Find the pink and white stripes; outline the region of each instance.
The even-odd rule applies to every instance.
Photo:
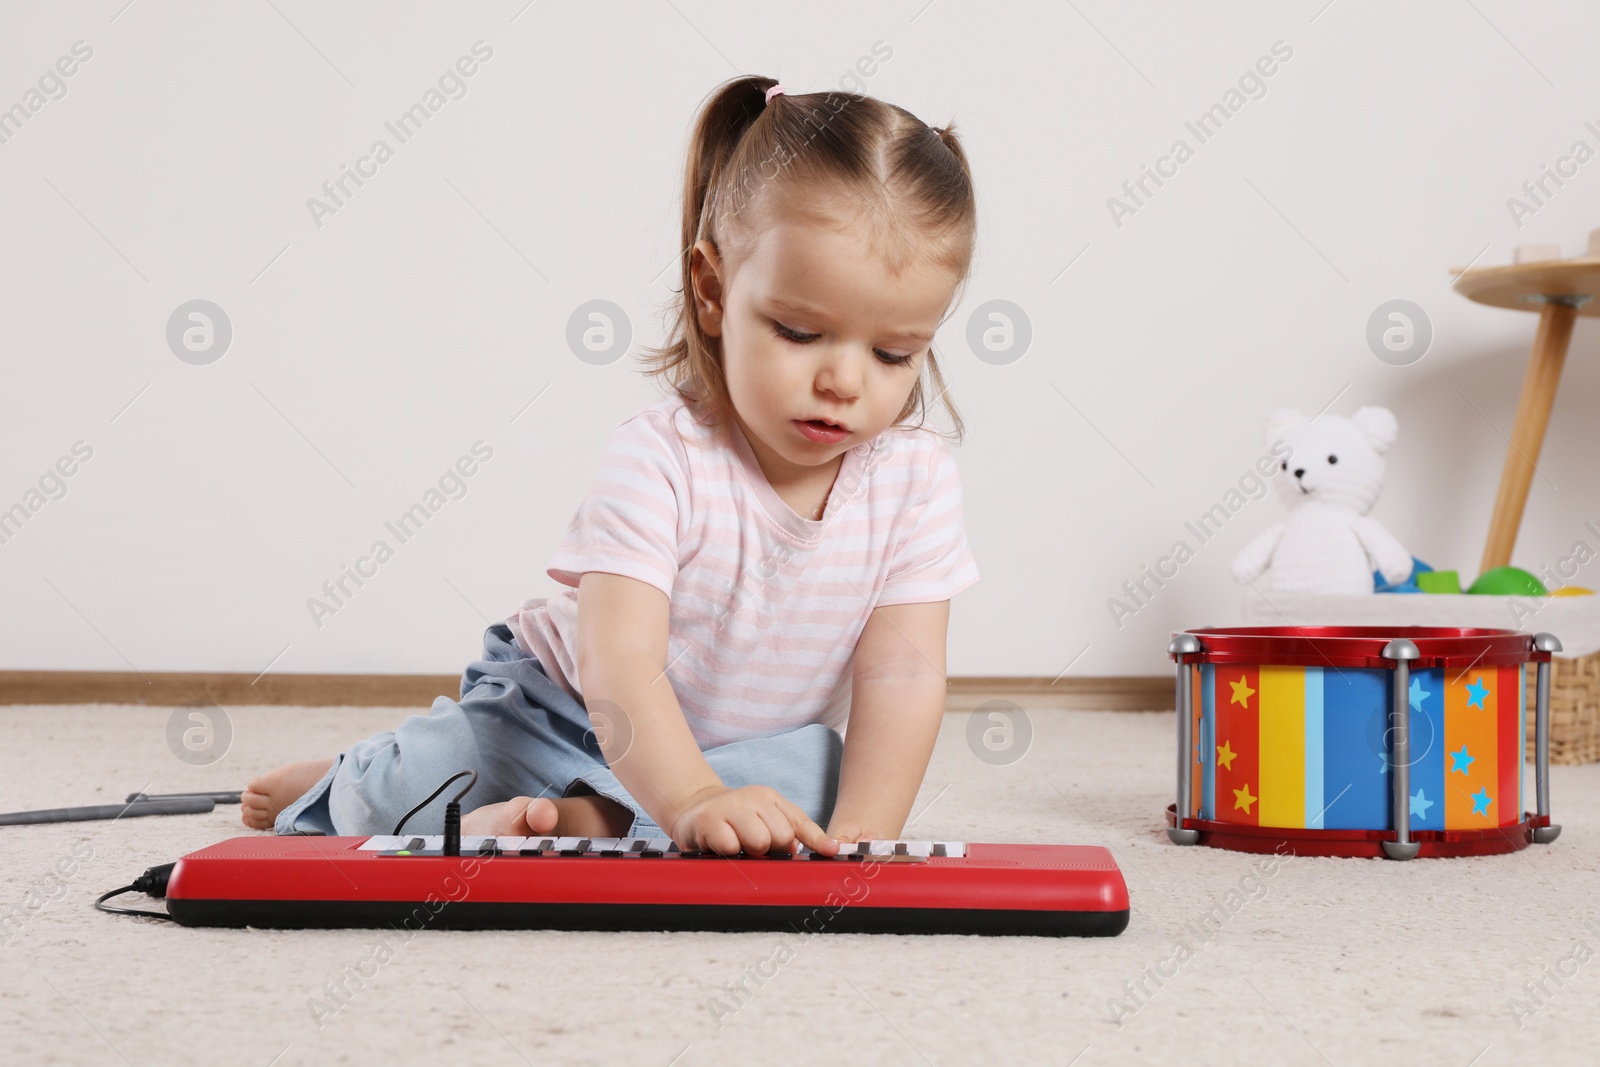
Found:
[[[582,695],[575,654],[578,579],[587,570],[616,573],[655,585],[670,597],[668,678],[701,748],[783,732],[817,721],[842,730],[849,711],[849,671],[857,641],[874,606],[947,600],[980,578],[964,533],[961,481],[945,441],[927,430],[891,429],[846,453],[821,520],[808,520],[795,513],[772,489],[737,424],[716,430],[695,421],[681,399],[662,400],[622,422],[613,433],[591,486],[546,573],[564,587],[551,596],[531,599],[508,620],[521,645],[538,657],[550,677],[576,696]]]

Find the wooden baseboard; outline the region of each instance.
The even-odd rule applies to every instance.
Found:
[[[238,674],[225,673],[70,671],[0,671],[0,705],[97,703],[172,706],[201,703],[221,705],[370,706],[399,706],[430,705],[436,696],[459,694],[459,675]]]
[[[458,675],[402,675],[173,673],[80,671],[0,671],[0,705],[119,704],[173,706],[201,703],[221,705],[367,706],[401,707],[430,705],[437,696],[457,697],[460,681]],[[1117,710],[1170,710],[1173,702],[1172,676],[1149,676],[1049,678],[964,676],[949,678],[947,711],[971,711],[990,700],[1004,700],[1026,709]]]
[[[1055,680],[1043,677],[989,676],[961,676],[948,678],[946,710],[970,712],[989,700],[1006,700],[1026,709],[1104,710],[1127,711],[1171,711],[1174,705],[1174,681],[1171,675],[1148,676],[1063,677]]]

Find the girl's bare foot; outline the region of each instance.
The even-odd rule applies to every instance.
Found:
[[[520,797],[504,802],[483,805],[462,816],[462,833],[468,835],[503,836],[547,835],[581,837],[617,837],[626,832],[634,819],[630,810],[600,795],[585,795],[557,799]]]
[[[559,834],[560,815],[555,802],[547,798],[532,798],[524,796],[507,801],[483,805],[463,815],[461,828],[463,834],[493,836],[519,836]]]
[[[291,763],[261,775],[250,781],[241,796],[241,819],[246,826],[258,830],[272,829],[279,813],[318,782],[334,761],[330,757]]]

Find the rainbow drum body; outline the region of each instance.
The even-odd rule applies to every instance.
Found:
[[[1330,627],[1203,628],[1176,634],[1167,649],[1177,664],[1177,800],[1166,812],[1171,840],[1249,852],[1293,851],[1299,855],[1406,858],[1504,853],[1555,840],[1561,828],[1550,821],[1548,795],[1548,713],[1550,658],[1561,646],[1555,636],[1494,629]],[[1537,668],[1535,813],[1524,812],[1523,772],[1525,671],[1531,663]]]

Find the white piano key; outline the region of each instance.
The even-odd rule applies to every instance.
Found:
[[[528,838],[520,836],[507,836],[503,835],[498,837],[499,848],[504,852],[513,853],[521,849]]]
[[[386,851],[396,849],[406,838],[390,835],[375,835],[370,837],[357,848],[362,851]]]
[[[605,838],[592,838],[590,846],[590,851],[597,853],[605,851],[622,850],[626,848],[631,839]]]
[[[672,848],[673,842],[669,839],[657,838],[647,840],[647,849],[665,853]]]
[[[913,856],[922,857],[927,857],[931,855],[932,842],[925,840],[914,840],[907,842],[908,848],[908,853]]]
[[[463,836],[462,849],[463,853],[476,853],[482,845],[492,842],[495,848],[503,852],[507,850],[507,842],[513,842],[521,839],[508,836],[484,836],[478,839],[475,844],[469,844],[467,838]],[[511,845],[512,850],[517,846]]]
[[[579,843],[588,839],[576,837],[558,837],[555,842],[554,849],[558,851],[567,850],[573,850],[577,848]]]

